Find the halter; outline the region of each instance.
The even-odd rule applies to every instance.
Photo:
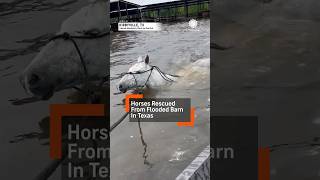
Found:
[[[141,71],[131,72],[123,73],[119,76],[121,77],[127,74],[129,74],[133,76],[135,81],[135,87],[138,88],[143,88],[147,86],[147,82],[148,83],[152,73],[154,69],[157,70],[163,79],[171,83],[176,81],[172,79],[167,76],[168,75],[175,77],[181,77],[177,75],[174,75],[165,73],[162,71],[161,71],[159,67],[155,66],[151,66],[151,68],[147,70]],[[143,74],[148,72],[150,72],[147,79],[146,80],[144,84],[145,85],[139,86],[138,85],[137,80],[135,75],[138,74]]]
[[[57,35],[53,37],[49,40],[49,42],[58,39],[68,40],[72,42],[79,56],[81,64],[82,64],[83,69],[85,77],[85,80],[87,83],[88,79],[88,72],[86,64],[80,50],[78,45],[75,40],[76,39],[94,39],[101,38],[110,34],[109,32],[106,32],[99,34],[84,35],[80,36],[70,35],[69,33],[65,32],[64,33]]]
[[[58,39],[68,40],[72,42],[79,56],[81,64],[83,68],[83,70],[85,77],[85,84],[88,84],[89,77],[87,67],[78,45],[75,40],[76,39],[94,39],[101,38],[110,34],[109,32],[105,32],[100,34],[91,34],[79,36],[71,35],[69,33],[65,32],[66,33],[59,34],[51,38],[50,38],[48,42]],[[8,100],[11,101],[13,105],[20,105],[24,104],[38,101],[39,99],[35,97],[28,97],[30,98],[17,99],[19,98]],[[99,86],[102,86],[105,81],[106,83],[108,75],[107,77],[106,75],[104,78],[103,76],[101,83],[100,82]],[[83,92],[83,90],[79,88],[74,86],[73,88],[77,90],[86,94],[89,92]]]

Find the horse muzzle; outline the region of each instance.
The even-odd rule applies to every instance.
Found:
[[[127,88],[123,85],[121,83],[118,87],[119,91],[123,93],[126,93],[127,92]]]
[[[54,86],[49,84],[50,83],[45,83],[45,81],[43,81],[37,76],[33,74],[29,75],[28,75],[25,74],[20,77],[20,82],[26,93],[31,94],[35,97],[39,97],[38,98],[43,100],[47,100],[53,96],[54,90]]]

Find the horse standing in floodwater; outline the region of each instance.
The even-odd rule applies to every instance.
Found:
[[[149,56],[147,55],[144,60],[140,57],[138,58],[138,62],[132,66],[129,70],[121,79],[118,86],[119,90],[123,93],[127,92],[129,90],[140,90],[146,88],[154,89],[158,89],[170,85],[174,82],[175,82],[178,76],[169,74],[163,72],[156,66],[151,66],[149,63]]]

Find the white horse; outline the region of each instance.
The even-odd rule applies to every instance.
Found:
[[[97,38],[89,39],[83,39],[75,38],[74,40],[78,46],[84,61],[82,63],[75,46],[71,40],[60,38],[52,40],[47,44],[42,49],[22,73],[20,77],[20,81],[24,88],[36,98],[45,100],[50,98],[54,92],[73,87],[73,86],[83,84],[85,79],[88,81],[96,81],[100,80],[106,75],[107,69],[107,62],[109,55],[109,35],[108,35]],[[106,0],[89,0],[89,5],[81,9],[63,22],[60,30],[57,34],[69,33],[72,36],[86,36],[94,34],[107,34],[109,33],[108,4]],[[86,67],[87,73],[83,72]]]
[[[154,89],[158,89],[170,85],[177,80],[177,76],[164,73],[158,68],[155,66],[151,66],[149,63],[149,56],[147,55],[144,60],[140,57],[138,58],[138,62],[131,67],[130,67],[128,72],[123,76],[119,82],[118,89],[123,93],[127,92],[129,90],[140,90],[146,88]]]

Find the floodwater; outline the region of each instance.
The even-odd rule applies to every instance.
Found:
[[[0,104],[1,119],[0,122],[0,157],[1,161],[0,168],[0,179],[33,179],[49,161],[49,146],[44,144],[48,143],[47,139],[39,140],[37,132],[40,132],[39,124],[44,117],[48,116],[49,108],[49,104],[58,103],[65,103],[66,97],[69,92],[65,91],[57,93],[51,100],[17,106],[13,106],[8,100],[10,99],[28,97],[19,83],[18,76],[19,74],[33,58],[49,37],[58,31],[62,22],[79,9],[88,3],[85,1],[69,0],[65,1],[61,0],[24,0],[20,1],[12,0],[7,0],[0,3],[0,82],[1,85]],[[56,173],[51,179],[60,179],[60,174]],[[10,143],[13,140],[19,140],[21,137],[21,141]],[[19,138],[14,137],[18,135],[24,135]]]
[[[65,103],[70,90],[66,90],[56,94],[48,101],[43,101],[14,107],[8,100],[28,96],[20,85],[18,78],[19,74],[30,62],[41,48],[53,34],[59,31],[61,23],[80,8],[86,5],[87,1],[70,0],[66,1],[58,0],[27,0],[21,1],[8,0],[0,2],[0,81],[1,85],[0,106],[1,115],[0,128],[0,155],[1,163],[0,179],[33,179],[49,162],[48,134],[41,134],[41,128],[48,126],[42,119],[48,116],[49,104],[60,103]],[[126,120],[113,131],[111,137],[112,179],[172,179],[190,163],[193,157],[209,144],[209,111],[208,107],[209,89],[209,71],[207,71],[197,79],[189,78],[191,83],[186,86],[178,86],[174,89],[156,93],[157,96],[191,97],[193,106],[197,107],[196,114],[196,124],[194,128],[179,128],[173,123],[142,123],[141,127],[147,147],[148,161],[153,166],[145,165],[142,157],[143,151],[137,123],[131,123]],[[199,32],[187,30],[187,23],[178,23],[165,26],[166,31],[150,33],[118,33],[112,34],[112,52],[111,73],[112,77],[116,77],[118,73],[127,71],[131,63],[135,61],[139,55],[144,55],[148,53],[152,64],[157,65],[164,71],[172,73],[186,73],[186,69],[190,63],[202,58],[209,58],[209,20],[200,20]],[[119,104],[124,96],[112,94],[111,103],[111,124],[116,121],[123,112],[123,107]],[[59,168],[49,180],[60,180]],[[116,80],[112,80],[111,84],[112,92],[116,92]]]
[[[169,24],[163,24],[163,30],[158,32],[119,32],[111,34],[111,79],[111,120],[111,124],[118,120],[124,113],[123,99],[125,94],[115,95],[118,91],[117,86],[119,74],[126,72],[137,60],[139,56],[143,57],[148,54],[150,58],[150,64],[158,66],[162,71],[172,74],[178,74],[182,75],[173,86],[161,91],[153,92],[148,91],[145,96],[152,97],[186,97],[191,98],[192,106],[196,108],[196,114],[195,127],[179,127],[173,122],[147,122],[141,123],[141,130],[143,135],[143,139],[147,146],[146,151],[147,159],[146,164],[143,157],[144,151],[144,147],[141,140],[139,127],[137,122],[130,122],[126,120],[111,132],[111,178],[119,180],[147,180],[154,179],[156,180],[173,179],[209,144],[210,138],[209,109],[210,99],[209,66],[197,71],[190,67],[191,63],[204,58],[210,58],[210,19],[198,20],[198,29],[190,29],[187,22],[181,22]]]
[[[299,0],[263,1],[255,1],[225,0],[215,4],[214,9],[214,38],[216,43],[234,47],[225,51],[214,51],[215,62],[213,92],[215,96],[214,115],[230,115],[259,116],[260,146],[265,147],[274,145],[283,144],[270,154],[271,160],[271,180],[278,180],[288,179],[293,180],[314,180],[319,179],[320,166],[319,129],[319,80],[320,74],[319,65],[320,20],[320,2],[316,0]]]

